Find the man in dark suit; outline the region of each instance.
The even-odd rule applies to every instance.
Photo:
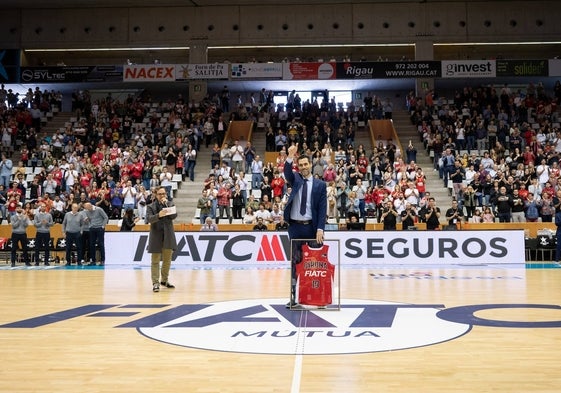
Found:
[[[148,243],[148,253],[151,253],[151,275],[154,292],[159,292],[161,285],[168,288],[176,288],[168,280],[173,250],[177,249],[177,244],[173,224],[173,220],[177,217],[177,213],[170,214],[174,203],[167,200],[167,195],[164,187],[159,187],[156,191],[156,195],[153,202],[147,206],[146,217],[146,222],[150,224],[150,229]],[[161,272],[160,271],[160,260],[162,261]]]
[[[310,157],[303,155],[297,156],[298,144],[288,147],[288,154],[284,166],[284,177],[291,186],[292,190],[284,210],[284,220],[289,223],[288,232],[290,240],[303,239],[312,240],[319,244],[323,244],[324,236],[324,231],[327,213],[327,193],[325,181],[312,177],[311,171],[312,167]],[[303,242],[296,242],[292,243],[292,269],[291,298],[287,306],[291,308],[296,305],[295,296],[296,274],[295,264],[301,260],[301,247]],[[293,171],[293,163],[297,157],[298,174]]]

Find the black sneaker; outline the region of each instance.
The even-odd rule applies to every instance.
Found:
[[[45,262],[44,265],[46,266],[50,266],[50,263],[49,262]]]
[[[158,283],[154,283],[153,286],[153,292],[159,292],[160,288],[159,284]]]
[[[303,308],[300,304],[290,301],[292,302],[289,302],[284,306],[288,309],[303,309]]]
[[[166,282],[163,282],[163,280],[160,284],[165,287],[168,288],[174,288],[176,287],[172,284],[168,282],[170,281]]]

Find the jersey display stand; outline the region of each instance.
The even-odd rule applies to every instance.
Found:
[[[290,310],[340,310],[341,306],[340,295],[340,240],[324,240],[324,244],[317,244],[314,239],[291,239],[291,269],[290,292]]]

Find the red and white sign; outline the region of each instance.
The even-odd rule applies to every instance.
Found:
[[[175,65],[124,65],[123,80],[125,82],[174,82],[176,79]]]
[[[335,79],[336,75],[336,63],[324,63],[315,62],[311,63],[283,63],[283,79],[288,80],[320,80]]]

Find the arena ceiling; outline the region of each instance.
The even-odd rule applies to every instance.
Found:
[[[349,4],[373,3],[378,4],[415,3],[469,3],[464,0],[281,0],[144,0],[9,0],[0,0],[0,9],[48,9],[109,8],[164,7],[209,7],[218,6],[287,5],[295,4],[304,5]],[[292,82],[288,84],[284,81],[229,81],[227,83],[232,91],[259,91],[265,84],[268,89],[277,90],[305,89],[310,90],[320,90],[325,87],[323,81],[303,81],[299,83]],[[335,81],[330,87],[335,90],[359,90],[368,89],[402,91],[407,91],[414,88],[414,80],[387,80],[369,81],[360,80],[356,81]],[[450,89],[461,88],[463,81],[440,81],[441,88]],[[220,90],[224,84],[224,81],[210,81],[209,90]],[[64,86],[68,89],[85,88],[82,84]],[[167,89],[169,85],[150,85],[156,89]],[[552,86],[553,80],[542,80],[538,80]],[[96,88],[111,88],[111,86],[104,86],[97,84]],[[46,88],[58,89],[62,86],[54,85]],[[513,2],[510,0],[494,0],[494,2]],[[498,84],[509,81],[494,80],[494,83]],[[481,0],[472,0],[471,2],[485,2]],[[19,85],[23,88],[31,87],[26,85]],[[185,85],[178,88],[184,90]],[[94,88],[94,85],[85,87]]]
[[[2,7],[13,8],[82,8],[125,7],[149,7],[153,6],[164,7],[176,7],[180,6],[187,7],[228,6],[236,5],[240,6],[253,5],[278,5],[280,1],[274,0],[160,0],[158,1],[150,0],[50,0],[46,1],[42,0],[2,0]],[[387,3],[391,4],[398,3],[417,2],[409,0],[344,0],[283,0],[280,4],[284,5],[297,4],[301,5],[355,3],[355,4],[364,3]],[[452,2],[466,2],[463,0],[418,0],[419,3]]]

